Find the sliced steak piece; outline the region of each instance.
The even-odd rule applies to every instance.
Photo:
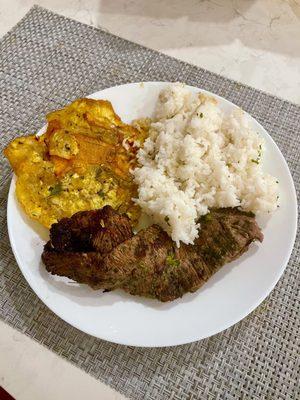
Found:
[[[88,252],[93,251],[97,251],[104,254],[110,251],[117,245],[133,235],[129,218],[125,215],[120,215],[110,206],[106,206],[99,210],[85,211],[76,213],[70,218],[64,218],[57,223],[52,225],[50,231],[50,239],[52,247],[58,251],[79,252],[83,251]]]
[[[53,274],[67,277],[79,283],[84,283],[94,288],[99,281],[97,276],[99,271],[99,265],[101,265],[103,256],[99,253],[95,252],[57,252],[47,243],[42,255],[42,259],[48,271],[52,273],[51,271],[58,271]]]
[[[201,219],[201,229],[194,245],[181,245],[179,249],[166,233],[158,226],[154,225],[121,243],[106,255],[101,255],[96,252],[86,253],[63,253],[54,251],[46,246],[42,258],[48,271],[53,274],[66,276],[79,282],[87,284],[96,289],[102,288],[108,290],[121,288],[133,295],[138,295],[155,298],[161,301],[170,301],[182,296],[185,292],[194,292],[208,280],[223,265],[237,258],[246,251],[251,243],[256,240],[263,241],[263,236],[256,222],[253,214],[242,212],[236,209],[220,209],[213,211]]]

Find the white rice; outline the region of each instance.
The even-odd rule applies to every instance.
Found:
[[[138,152],[138,159],[140,166],[133,171],[135,180],[138,185],[138,199],[135,200],[146,214],[150,215],[155,223],[159,224],[172,238],[179,247],[180,241],[188,244],[193,242],[201,228],[197,221],[201,215],[206,215],[211,207],[239,207],[257,214],[275,211],[278,204],[278,187],[276,179],[262,170],[261,161],[264,150],[264,140],[251,129],[248,116],[241,110],[234,111],[231,115],[224,115],[214,98],[190,92],[183,84],[176,83],[166,88],[160,93],[153,121],[150,126],[150,133],[142,148]]]

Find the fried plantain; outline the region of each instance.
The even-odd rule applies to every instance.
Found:
[[[110,102],[102,100],[79,99],[62,109],[51,113],[47,115],[48,126],[45,134],[39,137],[33,135],[17,138],[8,145],[4,152],[17,176],[16,193],[18,199],[27,214],[32,218],[37,220],[45,226],[49,227],[63,217],[69,217],[77,211],[97,209],[107,205],[129,215],[134,224],[139,215],[139,209],[132,201],[132,197],[136,196],[136,187],[129,172],[136,164],[136,145],[142,144],[148,134],[146,129],[124,124],[114,110]]]

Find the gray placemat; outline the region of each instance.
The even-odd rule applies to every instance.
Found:
[[[299,282],[299,242],[297,243],[286,271],[275,289],[265,302],[245,320],[224,332],[208,339],[188,345],[171,348],[147,349],[120,346],[96,339],[80,332],[62,321],[45,307],[27,285],[16,264],[10,248],[6,225],[6,204],[11,172],[7,163],[1,155],[0,229],[1,234],[0,249],[1,283],[0,314],[7,323],[28,335],[92,375],[133,399],[300,399],[299,384]],[[287,102],[127,41],[105,32],[65,18],[35,6],[17,26],[0,41],[0,118],[1,148],[15,136],[34,132],[43,125],[46,113],[75,99],[103,88],[127,82],[153,80],[180,81],[212,91],[231,100],[249,112],[262,123],[276,141],[288,162],[296,185],[299,189],[299,148],[300,108]]]

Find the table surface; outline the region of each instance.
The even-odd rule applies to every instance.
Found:
[[[102,28],[112,33],[228,77],[288,100],[300,105],[300,0],[205,0],[201,1],[189,0],[113,0],[0,0],[0,37],[16,24],[35,3],[66,16],[91,25]],[[87,374],[34,341],[0,321],[0,373],[1,385],[18,400],[53,399],[59,400],[67,398],[80,399],[84,397],[89,399],[116,400],[125,399],[122,395]]]

